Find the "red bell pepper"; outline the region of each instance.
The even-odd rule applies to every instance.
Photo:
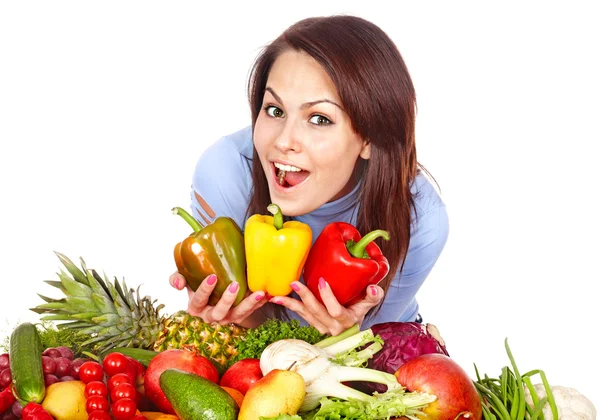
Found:
[[[373,240],[379,237],[389,240],[389,233],[384,230],[375,230],[362,237],[358,231],[353,225],[343,222],[334,222],[325,227],[311,248],[304,267],[304,283],[322,304],[319,287],[319,279],[323,278],[327,281],[339,303],[344,306],[349,306],[364,298],[366,294],[366,288],[370,285],[379,283],[389,272],[389,263],[379,247]]]
[[[22,420],[53,420],[53,418],[41,405],[36,403],[30,402],[23,407],[22,416]]]
[[[13,394],[10,386],[7,387],[7,388],[0,392],[0,415],[10,408],[16,400]]]

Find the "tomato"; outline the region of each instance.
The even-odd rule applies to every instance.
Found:
[[[136,397],[136,389],[129,383],[124,382],[117,385],[111,390],[110,396],[113,403],[123,398],[127,398],[131,399],[135,401]]]
[[[105,411],[97,410],[90,413],[89,412],[88,420],[112,420],[112,419],[111,415],[107,412]]]
[[[87,361],[81,365],[79,372],[79,379],[86,384],[93,381],[102,381],[104,374],[102,367],[98,362],[92,361]]]
[[[108,397],[108,389],[105,383],[100,381],[92,381],[87,384],[85,388],[84,393],[86,399],[94,395],[99,395],[106,398]]]
[[[115,420],[129,420],[133,419],[136,415],[137,409],[135,402],[131,399],[127,398],[123,398],[113,403],[112,408],[112,413]]]
[[[127,374],[123,373],[119,373],[111,377],[108,381],[108,388],[111,393],[113,389],[117,386],[122,383],[127,383],[133,385],[131,379]]]
[[[97,411],[102,411],[109,412],[110,408],[110,405],[107,398],[97,395],[93,395],[86,400],[86,411],[88,414]]]
[[[104,359],[102,363],[104,370],[109,377],[111,377],[119,373],[125,373],[129,366],[129,362],[126,356],[119,352],[115,352],[107,355]]]

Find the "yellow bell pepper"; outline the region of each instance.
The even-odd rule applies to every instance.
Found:
[[[272,296],[285,296],[292,292],[291,283],[297,281],[300,277],[312,243],[312,231],[308,225],[297,221],[290,221],[283,223],[283,216],[279,207],[275,204],[270,204],[267,209],[273,216],[257,214],[250,217],[245,224],[244,238],[246,255],[248,288],[253,292],[263,291]]]

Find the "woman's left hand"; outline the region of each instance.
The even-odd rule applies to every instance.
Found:
[[[372,285],[366,289],[366,298],[346,308],[338,302],[326,280],[320,279],[319,286],[322,301],[324,305],[320,303],[310,290],[298,280],[290,284],[301,300],[286,296],[271,297],[270,302],[279,304],[298,314],[323,334],[337,335],[357,323],[361,323],[369,310],[377,305],[383,299],[384,291],[380,286]]]

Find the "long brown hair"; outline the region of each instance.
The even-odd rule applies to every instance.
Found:
[[[398,269],[403,267],[410,241],[411,219],[414,203],[410,188],[419,167],[416,156],[415,137],[416,97],[412,81],[401,54],[390,38],[376,25],[359,17],[336,15],[337,16],[307,18],[291,26],[260,53],[251,71],[248,88],[253,128],[261,109],[266,85],[271,67],[281,53],[290,50],[307,52],[322,66],[336,86],[339,96],[357,134],[371,144],[371,158],[363,164],[356,227],[362,235],[376,229],[384,229],[390,232],[391,241],[376,240],[390,264],[390,272],[380,285],[386,292]],[[270,202],[270,195],[265,174],[255,149],[252,167],[253,190],[248,209],[248,214],[263,213]],[[379,306],[371,315],[378,312]]]

